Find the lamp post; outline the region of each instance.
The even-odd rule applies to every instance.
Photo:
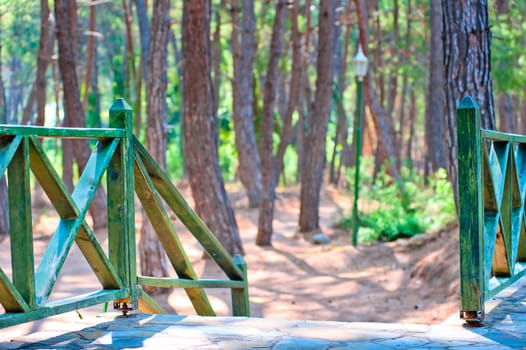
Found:
[[[357,54],[353,59],[353,65],[355,73],[355,77],[357,82],[356,115],[356,126],[354,132],[355,148],[356,152],[355,163],[355,177],[354,192],[353,215],[353,221],[352,244],[353,246],[357,246],[358,237],[358,233],[360,225],[358,211],[359,186],[360,174],[361,137],[361,121],[362,91],[363,79],[366,75],[368,64],[368,59],[364,54],[361,45],[359,45]]]

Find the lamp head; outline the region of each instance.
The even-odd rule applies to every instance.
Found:
[[[362,81],[366,74],[368,66],[368,58],[365,56],[363,51],[361,45],[359,45],[357,54],[356,55],[353,59],[353,65],[355,73],[355,75],[358,80],[358,81]]]

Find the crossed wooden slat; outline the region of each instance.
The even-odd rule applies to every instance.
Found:
[[[484,268],[485,284],[489,285],[492,276],[498,277],[509,277],[515,274],[516,262],[526,261],[524,251],[526,250],[525,229],[526,218],[524,209],[526,189],[526,146],[522,144],[515,145],[510,141],[490,140],[489,150],[483,146],[483,173],[484,195],[484,243],[485,255]]]
[[[107,167],[120,141],[116,138],[106,142],[100,141],[91,155],[73,193],[69,193],[36,138],[32,136],[15,136],[0,149],[0,175],[8,169],[10,209],[12,214],[11,227],[13,282],[11,283],[4,272],[0,269],[0,302],[8,312],[25,312],[37,309],[45,305],[72,245],[74,240],[105,290],[124,288],[119,276],[85,220],[85,215]],[[30,168],[46,193],[59,215],[60,220],[35,274],[32,247],[29,176]]]

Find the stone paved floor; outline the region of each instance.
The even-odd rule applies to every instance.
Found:
[[[441,325],[405,325],[401,324],[282,320],[255,318],[236,318],[230,317],[208,318],[192,316],[160,315],[134,315],[124,318],[115,313],[79,320],[76,315],[53,318],[44,326],[37,329],[28,330],[27,334],[17,335],[15,326],[0,331],[0,349],[191,349],[382,349],[526,349],[526,278],[512,285],[487,304],[488,313],[482,328],[465,328],[455,315]]]

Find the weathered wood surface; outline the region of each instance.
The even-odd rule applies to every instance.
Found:
[[[0,268],[0,301],[6,313],[0,315],[0,328],[112,300],[115,307],[125,312],[137,309],[148,312],[165,312],[162,308],[140,288],[140,284],[167,287],[183,287],[199,315],[211,316],[216,314],[203,288],[232,288],[233,315],[249,316],[249,310],[246,265],[241,257],[232,258],[186,202],[165,173],[132,134],[132,109],[123,99],[119,99],[110,107],[110,129],[79,129],[0,125],[0,174],[8,172],[9,210],[12,227],[10,238],[11,254],[11,278]],[[135,214],[134,199],[135,192],[141,201],[179,279],[138,276],[136,269]],[[92,138],[98,141],[71,195],[36,137]],[[74,242],[76,243],[101,284],[102,289],[88,295],[47,302]],[[30,187],[30,170],[41,185],[60,218],[56,229],[35,272],[34,263]],[[194,270],[164,206],[163,199],[225,272],[231,280],[201,280]],[[108,198],[108,256],[104,251],[84,218],[104,175],[106,175]]]
[[[180,278],[185,279],[195,280],[199,278],[194,270],[181,242],[157,192],[140,158],[135,158],[135,190],[152,225],[175,271]],[[187,294],[199,315],[208,316],[214,316],[215,313],[205,292],[198,286],[191,286],[184,288]],[[155,284],[152,278],[139,280],[146,284],[150,281]],[[166,285],[156,284],[156,286],[163,287],[170,287]]]
[[[228,277],[234,280],[243,280],[243,273],[236,265],[231,257],[211,231],[197,215],[173,184],[168,176],[155,162],[153,158],[149,155],[144,147],[135,138],[135,144],[136,156],[140,157],[155,187],[159,193],[181,221],[189,230],[221,268],[224,270]]]
[[[11,135],[28,136],[49,137],[72,138],[96,138],[100,139],[105,138],[120,138],[125,135],[125,131],[121,128],[75,128],[53,127],[27,126],[0,125],[0,135]]]
[[[484,303],[483,296],[484,292],[483,271],[483,255],[482,257],[484,226],[483,214],[482,167],[481,156],[482,152],[480,129],[480,109],[471,98],[466,97],[461,103],[457,110],[457,114],[459,181],[458,186],[459,199],[460,263],[460,283],[461,293],[460,308],[462,316],[468,319],[484,318]]]
[[[481,129],[480,110],[477,104],[469,97],[465,97],[457,109],[459,182],[460,264],[461,288],[460,308],[462,317],[469,321],[483,320],[484,316],[484,302],[526,274],[526,218],[525,214],[526,192],[526,136]]]

